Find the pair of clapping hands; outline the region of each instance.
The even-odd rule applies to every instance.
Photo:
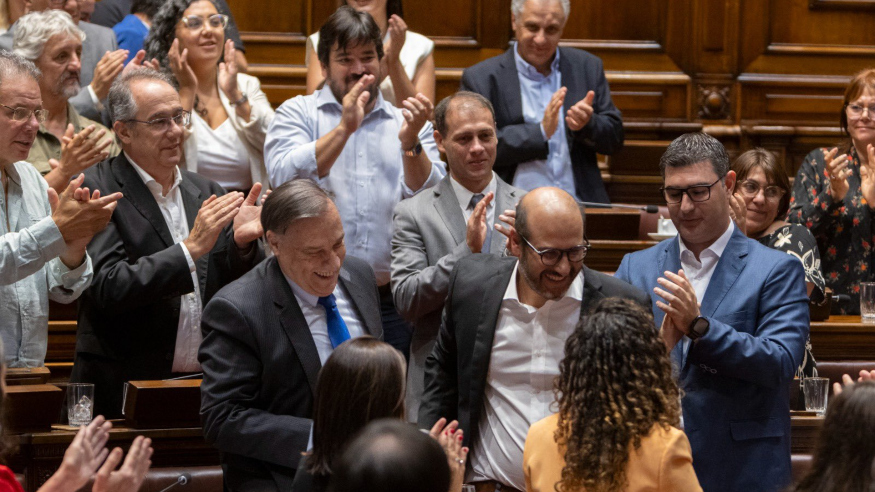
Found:
[[[183,241],[191,256],[195,261],[212,250],[221,232],[225,227],[233,222],[233,238],[238,248],[245,251],[249,248],[251,243],[263,236],[264,232],[260,219],[262,206],[257,201],[262,191],[263,187],[261,183],[255,183],[245,199],[242,192],[230,192],[220,197],[213,195],[204,201],[198,213],[188,238]],[[271,191],[267,190],[262,196],[262,203],[269,195]]]
[[[475,253],[483,251],[488,253],[489,249],[489,245],[484,245],[486,238],[488,229],[487,218],[487,208],[494,198],[494,192],[489,192],[478,203],[468,220],[466,226],[466,242],[470,250]],[[515,210],[504,210],[503,214],[499,215],[499,219],[508,225],[503,225],[496,223],[494,226],[495,230],[509,238],[512,230],[515,224]]]
[[[449,465],[451,476],[449,492],[461,492],[464,479],[466,458],[469,450],[469,448],[462,446],[463,438],[463,430],[458,429],[458,422],[454,420],[448,424],[446,418],[440,418],[429,431],[429,435],[439,442],[446,453]]]
[[[123,450],[117,447],[111,451],[105,447],[108,440],[112,425],[101,416],[97,416],[88,426],[81,428],[66,451],[60,467],[37,492],[74,492],[85,486],[93,476],[94,480],[92,491],[97,492],[134,492],[138,491],[151,464],[152,449],[150,439],[139,435],[131,445],[127,455],[122,464]]]

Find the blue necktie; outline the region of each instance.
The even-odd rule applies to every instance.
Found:
[[[339,313],[335,300],[335,296],[332,294],[326,297],[319,297],[318,304],[324,307],[326,314],[327,328],[329,337],[333,348],[334,348],[351,338],[346,325]]]

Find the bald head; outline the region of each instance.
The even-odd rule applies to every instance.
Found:
[[[568,193],[558,188],[548,187],[534,189],[524,196],[517,206],[515,228],[518,233],[527,238],[537,237],[546,229],[566,230],[570,240],[572,236],[578,245],[583,242],[585,223],[585,215],[583,205],[578,203],[576,199]]]

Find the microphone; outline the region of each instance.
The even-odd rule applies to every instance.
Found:
[[[183,486],[188,484],[191,480],[191,474],[187,473],[180,474],[175,482],[169,486],[161,490],[160,492],[165,492],[169,490],[178,485]]]
[[[643,211],[647,213],[659,213],[659,208],[655,205],[648,205],[644,206],[636,205],[610,204],[590,202],[581,202],[585,207],[596,208],[621,208],[638,210]]]

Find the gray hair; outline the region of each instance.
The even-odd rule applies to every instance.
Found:
[[[151,80],[163,82],[175,88],[172,80],[167,74],[148,68],[136,68],[123,73],[117,77],[111,86],[107,97],[108,101],[107,105],[111,121],[125,121],[134,119],[138,110],[136,103],[131,90],[131,86],[134,82],[142,80]]]
[[[38,83],[41,76],[40,70],[29,60],[17,54],[4,50],[0,50],[0,84],[8,78],[16,76],[28,76]]]
[[[673,140],[660,159],[659,166],[663,179],[667,168],[682,168],[706,161],[710,163],[716,175],[720,178],[725,177],[730,168],[730,161],[724,146],[715,138],[704,133],[687,133]]]
[[[62,10],[54,10],[50,9],[42,12],[33,12],[23,16],[17,22],[14,32],[13,51],[29,60],[36,60],[43,52],[46,44],[54,35],[65,34],[71,37],[79,39],[80,42],[84,42],[86,35],[73,21],[69,14]]]
[[[434,109],[434,119],[435,123],[434,128],[443,136],[447,136],[447,131],[446,118],[449,111],[449,107],[452,102],[457,99],[474,103],[483,108],[488,109],[492,116],[494,126],[495,124],[495,113],[492,103],[482,95],[474,92],[466,91],[459,91],[442,99]]]
[[[274,189],[264,202],[261,214],[261,223],[265,231],[272,231],[282,235],[292,223],[300,219],[318,217],[324,214],[332,198],[329,192],[321,188],[313,181],[309,179],[298,179],[289,181]]]
[[[511,0],[511,12],[518,20],[521,15],[524,6],[527,1],[558,1],[562,7],[566,21],[570,13],[570,0]]]

